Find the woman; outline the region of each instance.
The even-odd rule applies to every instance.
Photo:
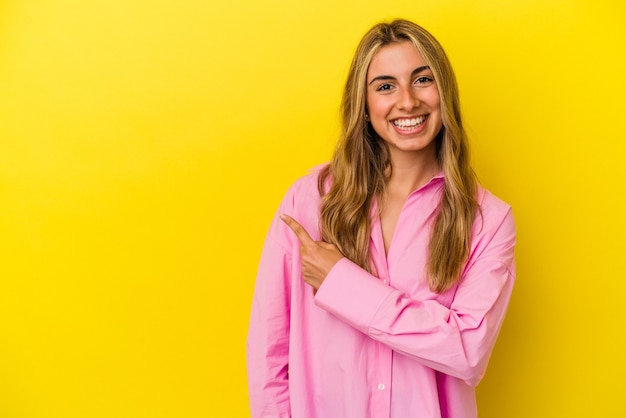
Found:
[[[476,417],[475,387],[483,376],[506,310],[515,277],[514,262],[515,228],[510,207],[479,186],[469,163],[467,138],[463,129],[455,77],[442,47],[426,30],[404,19],[376,25],[361,39],[350,69],[342,101],[343,133],[331,162],[297,181],[287,193],[268,234],[260,264],[253,301],[247,351],[252,417],[340,418],[423,417]]]

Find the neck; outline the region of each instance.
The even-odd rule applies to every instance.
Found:
[[[387,186],[389,192],[402,194],[407,196],[412,192],[421,187],[432,179],[436,175],[441,171],[434,152],[417,153],[409,155],[405,153],[398,154],[392,152],[391,159],[392,167],[391,176],[388,181]]]

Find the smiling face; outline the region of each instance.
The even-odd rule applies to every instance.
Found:
[[[424,60],[410,41],[402,41],[383,46],[373,57],[367,72],[367,93],[366,102],[369,119],[375,131],[389,146],[392,158],[399,155],[426,155],[435,159],[436,145],[434,140],[442,127],[439,92],[432,72]]]

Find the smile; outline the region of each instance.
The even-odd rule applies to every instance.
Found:
[[[401,119],[397,119],[392,122],[397,128],[404,130],[410,130],[415,128],[419,126],[425,122],[427,115],[423,115],[413,118]]]

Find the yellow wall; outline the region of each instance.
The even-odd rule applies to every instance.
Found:
[[[478,392],[481,417],[626,417],[623,376],[626,372],[624,312],[625,158],[624,109],[626,62],[626,5],[623,0],[416,1],[244,0],[236,2],[144,0],[7,0],[0,2],[0,418],[95,417],[247,417],[244,342],[256,265],[268,222],[287,186],[310,167],[328,159],[336,136],[338,98],[353,49],[363,32],[379,19],[397,16],[410,17],[430,29],[446,47],[458,74],[466,119],[472,136],[475,166],[484,185],[514,206],[519,231],[518,280],[509,314],[487,375]]]

